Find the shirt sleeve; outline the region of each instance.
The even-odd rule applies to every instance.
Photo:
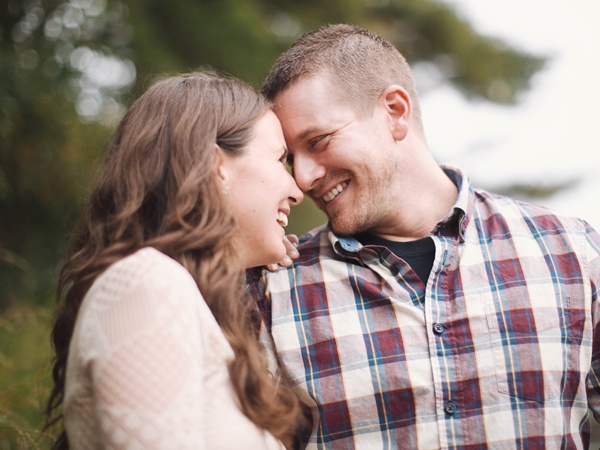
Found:
[[[104,447],[118,449],[205,449],[203,438],[204,419],[203,414],[203,346],[198,302],[203,301],[193,281],[177,274],[163,272],[160,276],[142,278],[136,284],[125,289],[116,288],[111,301],[95,312],[97,330],[95,342],[99,342],[89,368],[95,391],[96,414],[101,425]]]
[[[588,394],[588,403],[597,421],[600,421],[600,307],[598,295],[598,286],[600,282],[600,234],[588,224],[586,222],[586,240],[591,293],[591,310],[593,333],[591,370],[587,380]]]

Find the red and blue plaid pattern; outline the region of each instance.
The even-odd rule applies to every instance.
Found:
[[[545,208],[472,189],[466,177],[456,168],[445,169],[460,190],[454,209],[433,233],[437,253],[427,285],[401,260],[382,246],[363,246],[351,238],[338,238],[324,226],[303,237],[299,257],[292,267],[275,272],[248,272],[249,294],[258,304],[263,322],[261,337],[302,400],[313,409],[313,425],[302,439],[307,448],[332,449],[496,449],[587,448],[590,430],[588,407],[600,414],[600,338],[594,333],[600,318],[596,288],[600,279],[600,236],[582,220],[560,216]]]

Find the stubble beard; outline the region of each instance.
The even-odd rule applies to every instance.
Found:
[[[362,191],[361,198],[356,201],[351,207],[338,207],[328,210],[324,210],[329,220],[331,228],[337,236],[350,237],[362,233],[367,233],[381,226],[387,220],[389,213],[388,206],[393,204],[393,195],[389,192],[388,187],[383,180],[390,180],[393,172],[385,169],[381,172],[386,175],[377,182],[369,184],[367,188]]]
[[[326,211],[332,231],[337,235],[343,237],[350,237],[360,233],[365,232],[372,228],[374,225],[369,217],[369,208],[366,208],[364,203],[358,205],[357,209],[348,210],[350,208],[335,208],[329,211]]]
[[[335,234],[342,237],[349,237],[376,229],[385,222],[389,212],[387,207],[392,204],[393,195],[389,190],[389,183],[397,173],[396,160],[389,159],[380,163],[378,168],[373,168],[359,180],[352,173],[347,174],[351,180],[351,189],[356,189],[354,196],[360,197],[353,202],[354,204],[350,206],[327,207],[322,201],[316,205],[328,216],[330,227]]]

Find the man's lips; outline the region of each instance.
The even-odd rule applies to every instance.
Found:
[[[339,183],[328,192],[321,197],[324,202],[327,203],[331,201],[335,198],[348,186],[349,182],[348,180],[347,180],[340,183]]]

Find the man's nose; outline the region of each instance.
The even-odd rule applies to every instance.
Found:
[[[319,179],[323,177],[326,173],[325,168],[309,155],[294,154],[293,175],[295,180],[299,188],[305,193],[311,190]]]

